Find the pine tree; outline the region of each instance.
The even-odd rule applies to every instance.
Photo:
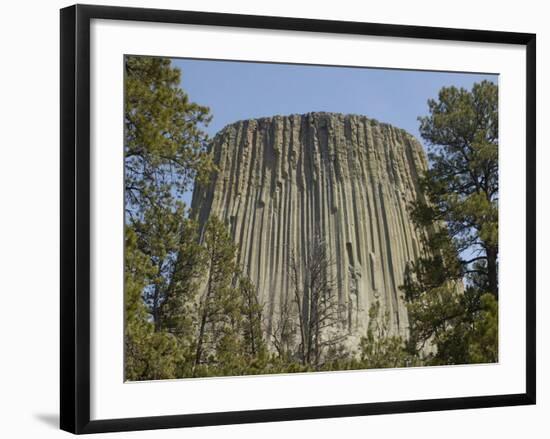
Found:
[[[128,56],[125,60],[125,214],[125,268],[127,279],[125,287],[127,348],[126,353],[126,372],[129,379],[151,379],[174,378],[192,367],[190,350],[194,342],[194,323],[192,310],[198,288],[198,281],[204,270],[202,247],[197,244],[196,225],[187,218],[187,208],[181,200],[181,195],[190,188],[194,180],[205,178],[214,168],[206,149],[207,137],[200,126],[209,122],[209,109],[191,102],[180,86],[181,73],[168,59]]]
[[[131,381],[176,378],[178,366],[182,359],[182,351],[176,338],[169,334],[155,331],[152,321],[148,318],[149,314],[142,297],[143,288],[155,274],[154,268],[150,261],[137,247],[137,236],[132,230],[127,228],[125,243],[126,258],[125,262],[125,379]]]
[[[208,368],[208,364],[216,361],[216,353],[221,354],[221,350],[230,350],[229,344],[237,342],[231,339],[237,331],[240,318],[239,299],[238,292],[233,283],[234,275],[237,270],[235,256],[236,250],[228,231],[223,222],[213,215],[206,224],[204,235],[204,243],[206,250],[207,275],[204,290],[200,302],[198,315],[199,319],[194,362],[194,376],[205,372]]]
[[[180,88],[181,70],[172,67],[170,59],[149,57],[127,56],[125,60],[125,188],[126,215],[131,219],[143,216],[145,206],[160,204],[169,204],[189,189],[195,180],[207,178],[213,167],[211,159],[206,152],[208,137],[201,127],[210,121],[209,108],[190,102],[188,95]]]
[[[471,91],[448,86],[440,90],[438,100],[428,100],[430,115],[420,119],[420,133],[430,146],[430,168],[421,179],[420,184],[425,196],[418,199],[412,206],[412,218],[418,228],[429,231],[424,242],[424,255],[408,267],[403,288],[408,306],[410,326],[409,350],[424,357],[429,364],[453,364],[496,361],[498,348],[497,325],[498,276],[498,87],[490,82],[484,81],[474,85]],[[485,346],[479,345],[482,339]]]
[[[460,260],[464,274],[482,274],[485,280],[484,290],[498,297],[498,114],[498,86],[486,80],[474,85],[471,91],[448,86],[439,91],[439,100],[428,100],[430,115],[420,119],[420,131],[423,138],[430,146],[431,167],[420,182],[428,201],[420,200],[414,206],[413,214],[416,224],[430,226],[440,221],[444,221],[448,233],[459,255],[465,255]]]
[[[256,288],[250,279],[242,273],[239,277],[239,289],[241,304],[242,340],[243,357],[249,373],[259,373],[266,367],[267,355],[267,347],[263,336],[262,319],[262,307],[259,302]]]
[[[361,367],[366,369],[377,368],[387,368],[406,367],[411,366],[413,361],[405,348],[405,341],[402,336],[391,334],[389,328],[390,321],[389,316],[389,312],[381,313],[380,306],[380,301],[375,301],[369,309],[369,321],[366,335],[361,338],[360,343],[360,361]]]

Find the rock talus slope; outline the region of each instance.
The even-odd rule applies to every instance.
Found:
[[[419,196],[418,177],[428,166],[423,148],[415,138],[403,130],[362,116],[327,113],[310,113],[302,115],[278,116],[237,122],[223,128],[212,141],[211,150],[219,171],[208,185],[196,185],[191,207],[202,228],[211,214],[225,221],[238,248],[240,264],[258,288],[259,298],[264,307],[267,331],[277,315],[279,302],[292,286],[289,274],[289,263],[293,253],[302,261],[312,240],[323,239],[334,262],[330,267],[338,299],[342,327],[350,334],[363,335],[368,322],[368,310],[372,303],[379,300],[382,313],[388,313],[391,333],[406,335],[408,323],[406,308],[399,287],[403,282],[406,265],[421,253],[421,233],[412,225],[407,206]]]

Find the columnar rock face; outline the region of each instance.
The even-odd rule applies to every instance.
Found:
[[[220,170],[208,186],[196,185],[191,207],[202,228],[211,214],[226,221],[239,251],[239,263],[257,287],[266,318],[267,332],[277,315],[280,302],[292,287],[289,265],[293,255],[302,262],[313,240],[323,240],[334,263],[329,266],[338,298],[341,327],[351,335],[360,336],[367,330],[369,306],[378,300],[383,313],[388,313],[391,333],[406,335],[408,325],[407,312],[399,287],[403,282],[406,265],[417,258],[421,251],[421,233],[412,224],[407,207],[419,194],[418,177],[427,167],[427,161],[422,147],[414,137],[403,130],[362,116],[327,113],[310,113],[302,115],[280,116],[235,122],[218,132],[211,145],[213,156]]]

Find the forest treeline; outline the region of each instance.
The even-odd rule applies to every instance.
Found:
[[[307,260],[298,264],[294,257],[288,262],[292,290],[284,292],[269,334],[263,326],[263,308],[254,285],[238,265],[237,250],[223,221],[211,216],[202,232],[181,199],[196,181],[206,182],[217,169],[207,151],[208,138],[203,128],[211,119],[209,108],[193,102],[180,86],[181,73],[168,59],[128,56],[125,66],[125,379],[132,380],[255,374],[493,362],[498,360],[498,90],[493,82],[476,83],[470,91],[453,87],[442,88],[437,99],[428,101],[429,115],[420,119],[420,133],[430,148],[430,167],[420,182],[424,196],[409,207],[416,227],[431,230],[424,243],[425,255],[408,267],[402,291],[409,312],[410,334],[406,338],[389,333],[389,316],[381,312],[379,303],[371,304],[368,327],[355,351],[349,351],[345,333],[340,332],[336,300],[331,295],[334,279],[329,279],[327,267],[333,263],[321,236],[311,243]]]

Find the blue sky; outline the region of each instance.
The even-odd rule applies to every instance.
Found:
[[[427,99],[436,97],[441,87],[452,85],[469,89],[474,83],[485,79],[497,82],[498,75],[377,69],[369,68],[337,67],[225,61],[174,59],[172,63],[182,70],[182,87],[189,95],[192,101],[209,106],[214,117],[207,131],[212,136],[227,124],[243,119],[319,111],[361,114],[402,128],[419,138],[417,117],[427,113]]]
[[[478,74],[322,66],[183,59],[172,59],[173,64],[182,70],[181,86],[189,95],[192,101],[210,107],[213,119],[206,130],[211,137],[227,124],[244,119],[266,116],[322,111],[359,114],[405,129],[420,140],[418,116],[427,115],[427,99],[436,97],[441,87],[453,85],[470,89],[474,83],[485,79],[497,82],[499,76]],[[190,194],[186,194],[185,201],[190,204]]]

